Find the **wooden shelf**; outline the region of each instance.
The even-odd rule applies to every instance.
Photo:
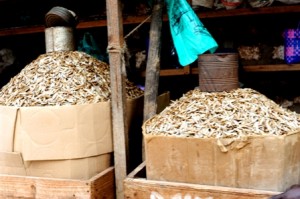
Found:
[[[192,68],[189,66],[185,66],[185,67],[178,69],[161,69],[160,72],[160,76],[176,76],[183,75],[198,74],[198,68]],[[140,74],[144,77],[145,77],[145,71]]]
[[[160,76],[171,76],[188,75],[193,75],[198,74],[198,67],[194,68],[195,67],[186,66],[185,67],[178,69],[161,69],[160,72]],[[144,77],[145,75],[145,71],[140,74]]]
[[[0,36],[16,35],[29,34],[36,33],[40,33],[44,32],[45,28],[45,26],[43,25],[38,25],[36,26],[14,27],[12,28],[0,29]],[[107,21],[104,19],[100,20],[88,21],[81,21],[76,27],[76,29],[84,29],[102,27],[106,27],[107,25]],[[139,23],[145,20],[148,16],[127,16],[129,17],[124,17],[123,22],[123,24],[134,24]],[[150,20],[147,21],[150,22]]]
[[[300,5],[287,5],[285,6],[280,6],[256,8],[244,8],[229,10],[221,10],[207,11],[198,13],[199,18],[218,18],[222,17],[245,16],[251,15],[272,14],[296,13],[300,12]],[[44,32],[45,27],[42,24],[37,26],[15,27],[4,29],[0,29],[0,36],[19,35],[25,34],[40,33]],[[91,28],[104,27],[108,25],[105,19],[100,20],[88,21],[82,21],[77,25],[76,29],[84,29]],[[145,20],[149,16],[123,16],[123,24],[137,24]],[[163,19],[164,21],[168,21],[166,14]],[[146,22],[150,22],[150,18],[149,20]]]
[[[275,64],[271,65],[259,65],[243,66],[244,71],[247,72],[274,72],[293,71],[300,71],[300,64],[294,64],[290,65],[284,64]],[[194,75],[198,74],[198,67],[193,67],[188,66],[178,69],[164,69],[160,70],[160,76],[169,76],[188,75]],[[142,76],[145,76],[145,72],[142,72]]]
[[[277,14],[296,13],[300,12],[300,5],[287,5],[283,6],[275,6],[256,8],[244,8],[229,10],[218,10],[206,12],[197,13],[200,18],[215,18],[222,17],[241,16],[255,15],[270,14]]]
[[[249,72],[273,72],[290,71],[300,71],[300,64],[294,64],[290,65],[284,64],[277,64],[275,65],[259,65],[247,66],[243,66],[244,71]]]

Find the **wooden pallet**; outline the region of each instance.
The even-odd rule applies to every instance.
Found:
[[[279,194],[279,192],[265,191],[261,190],[234,188],[228,187],[212,186],[193,184],[172,182],[160,181],[148,180],[144,177],[139,176],[145,176],[145,168],[146,164],[144,162],[135,169],[134,171],[130,173],[124,181],[124,194],[126,199],[142,199],[146,198],[163,199],[180,199],[184,198],[195,199],[267,199],[274,195]]]
[[[80,180],[58,179],[50,178],[32,177],[24,176],[0,175],[0,198],[11,199],[16,199],[14,198],[23,199],[47,199],[45,198],[56,199],[61,198],[66,199],[70,198],[75,199],[103,199],[115,199],[114,176],[114,167],[110,167],[97,175],[88,180]]]

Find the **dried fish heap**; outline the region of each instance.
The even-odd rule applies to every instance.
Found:
[[[237,89],[230,92],[202,92],[197,89],[189,92],[184,95],[180,99],[175,101],[161,113],[150,119],[145,125],[145,133],[149,133],[157,135],[188,137],[205,138],[239,138],[252,135],[281,135],[300,130],[300,118],[298,114],[287,109],[283,108],[265,96],[254,90],[248,88],[246,89]]]
[[[74,105],[103,102],[110,100],[111,95],[110,86],[110,80],[109,67],[106,63],[102,62],[83,52],[73,51],[60,51],[52,52],[41,55],[29,64],[17,75],[11,79],[9,83],[4,86],[0,91],[0,105],[21,107],[38,106],[51,106]],[[126,79],[126,90],[127,98],[131,99],[143,95],[143,91],[137,87],[131,82]]]
[[[41,55],[29,64],[7,84],[0,90],[0,122],[3,127],[0,131],[0,159],[5,161],[0,162],[0,174],[24,175],[70,179],[89,179],[110,166],[113,149],[111,122],[111,110],[110,71],[108,65],[83,52],[71,51],[56,51]],[[141,103],[143,92],[131,82],[126,79],[126,90],[127,98],[126,115],[128,130],[137,116],[134,111]],[[15,167],[15,160],[23,160]]]
[[[145,143],[145,151],[147,175],[147,179],[200,184],[275,191],[283,191],[293,184],[300,183],[299,175],[300,171],[300,123],[299,114],[283,108],[257,91],[247,88],[241,88],[226,92],[202,92],[196,89],[188,92],[179,99],[174,101],[160,113],[147,120],[143,125],[143,131]]]

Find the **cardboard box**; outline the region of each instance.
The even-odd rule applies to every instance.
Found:
[[[300,183],[300,132],[295,132],[287,135],[277,136],[269,136],[249,137],[240,141],[225,140],[175,137],[167,136],[157,136],[148,134],[144,134],[145,140],[145,151],[146,159],[147,179],[152,180],[170,181],[177,182],[194,183],[198,184],[264,190],[275,191],[283,191],[290,186],[294,184]]]
[[[53,178],[72,179],[85,180],[90,178],[94,176],[103,171],[112,165],[112,153],[104,154],[92,157],[81,158],[77,159],[61,160],[50,160],[28,161],[23,161],[21,153],[15,152],[0,152],[0,174],[16,175],[23,176],[29,176],[42,177]]]
[[[16,108],[17,116],[15,123],[14,142],[14,151],[21,152],[24,161],[41,160],[53,160],[74,159],[88,157],[108,153],[113,151],[111,126],[110,103],[108,102],[103,102],[103,103],[68,106],[34,107],[28,107]],[[1,114],[6,114],[4,110]]]
[[[0,106],[0,124],[2,125],[0,131],[0,174],[8,174],[55,177],[60,178],[74,178],[85,179],[89,178],[97,172],[102,170],[111,166],[110,156],[113,151],[111,119],[111,106],[110,102],[100,102],[102,103],[80,105],[60,106],[30,107],[12,107]],[[139,108],[137,104],[142,104],[143,100],[143,96],[135,99],[127,100],[127,111],[126,115],[128,129],[133,121],[132,117],[136,117],[135,110]]]

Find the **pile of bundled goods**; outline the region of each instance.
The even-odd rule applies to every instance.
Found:
[[[4,86],[0,91],[0,105],[21,107],[38,106],[50,106],[74,105],[103,102],[110,100],[111,96],[110,85],[110,73],[109,66],[105,63],[83,52],[73,51],[57,51],[41,55],[29,64],[17,75],[11,79],[9,83]],[[126,78],[126,92],[127,98],[131,99],[143,95],[143,91],[128,80]]]
[[[244,136],[259,135],[282,135],[296,130],[300,130],[300,118],[298,114],[282,107],[265,96],[254,90],[250,89],[244,89],[240,88],[229,92],[202,92],[197,89],[190,91],[178,100],[175,101],[161,113],[150,119],[145,126],[145,132],[158,135],[191,137],[206,138],[240,138]]]

